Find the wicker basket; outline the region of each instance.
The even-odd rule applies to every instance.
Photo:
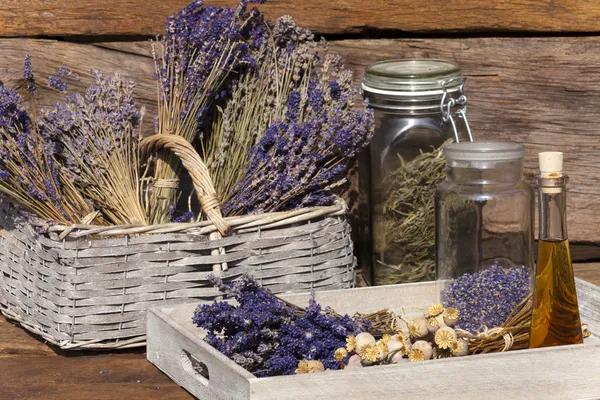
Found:
[[[200,179],[190,161],[201,163],[195,151],[186,155],[181,151],[190,152],[190,144],[167,140],[163,144],[153,137],[143,141],[146,148],[169,148],[179,155],[192,178],[209,221],[145,226],[96,226],[90,225],[50,226],[44,234],[18,217],[13,206],[7,201],[0,202],[0,309],[5,316],[20,323],[23,327],[62,349],[109,349],[145,346],[146,309],[151,306],[189,303],[191,299],[211,301],[221,294],[208,281],[208,275],[216,273],[228,280],[249,272],[275,293],[346,288],[354,287],[354,257],[349,225],[345,219],[346,206],[342,200],[331,206],[229,218],[222,218],[210,181]]]

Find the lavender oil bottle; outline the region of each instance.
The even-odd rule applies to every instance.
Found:
[[[535,348],[571,344],[582,344],[583,340],[575,283],[568,241],[566,221],[566,184],[569,178],[562,174],[563,154],[559,152],[540,153],[540,174],[537,179],[539,189],[539,245],[534,288],[533,313],[530,331],[530,348]]]

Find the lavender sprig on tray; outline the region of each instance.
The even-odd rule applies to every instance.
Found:
[[[192,320],[197,326],[208,330],[205,340],[212,346],[257,376],[289,375],[294,373],[300,360],[321,360],[327,369],[340,369],[340,363],[334,359],[334,350],[344,346],[346,337],[360,333],[368,327],[368,322],[360,319],[354,319],[346,315],[340,318],[324,312],[319,304],[313,299],[303,313],[273,296],[268,289],[261,288],[252,277],[245,275],[239,280],[225,284],[217,278],[212,277],[214,283],[227,297],[233,297],[240,305],[235,305],[222,301],[198,306]]]
[[[441,292],[442,301],[445,307],[452,307],[459,310],[460,318],[457,326],[472,333],[476,333],[483,326],[490,328],[502,325],[515,308],[530,292],[530,282],[529,269],[523,266],[506,268],[502,267],[495,261],[491,267],[480,272],[460,276]]]

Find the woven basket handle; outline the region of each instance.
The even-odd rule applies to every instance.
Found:
[[[203,211],[221,234],[225,236],[228,232],[230,227],[223,218],[220,207],[220,203],[217,197],[215,189],[207,167],[202,160],[200,156],[189,142],[181,136],[168,134],[158,134],[145,138],[140,143],[140,150],[145,154],[162,149],[169,149],[180,158],[183,166],[187,171],[191,177]]]

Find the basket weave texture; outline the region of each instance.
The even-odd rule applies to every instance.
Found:
[[[217,212],[217,224],[211,220],[193,223],[172,223],[160,225],[97,226],[91,225],[51,226],[43,234],[19,217],[10,201],[2,200],[0,206],[0,312],[51,343],[64,349],[111,349],[145,346],[145,320],[147,307],[189,303],[191,299],[210,302],[222,294],[207,281],[210,274],[217,274],[227,280],[249,273],[275,293],[349,288],[354,286],[354,257],[349,225],[345,219],[346,205],[341,199],[331,206],[306,208],[290,211],[224,218]],[[215,194],[198,191],[201,202]],[[226,229],[227,237],[220,235]]]

